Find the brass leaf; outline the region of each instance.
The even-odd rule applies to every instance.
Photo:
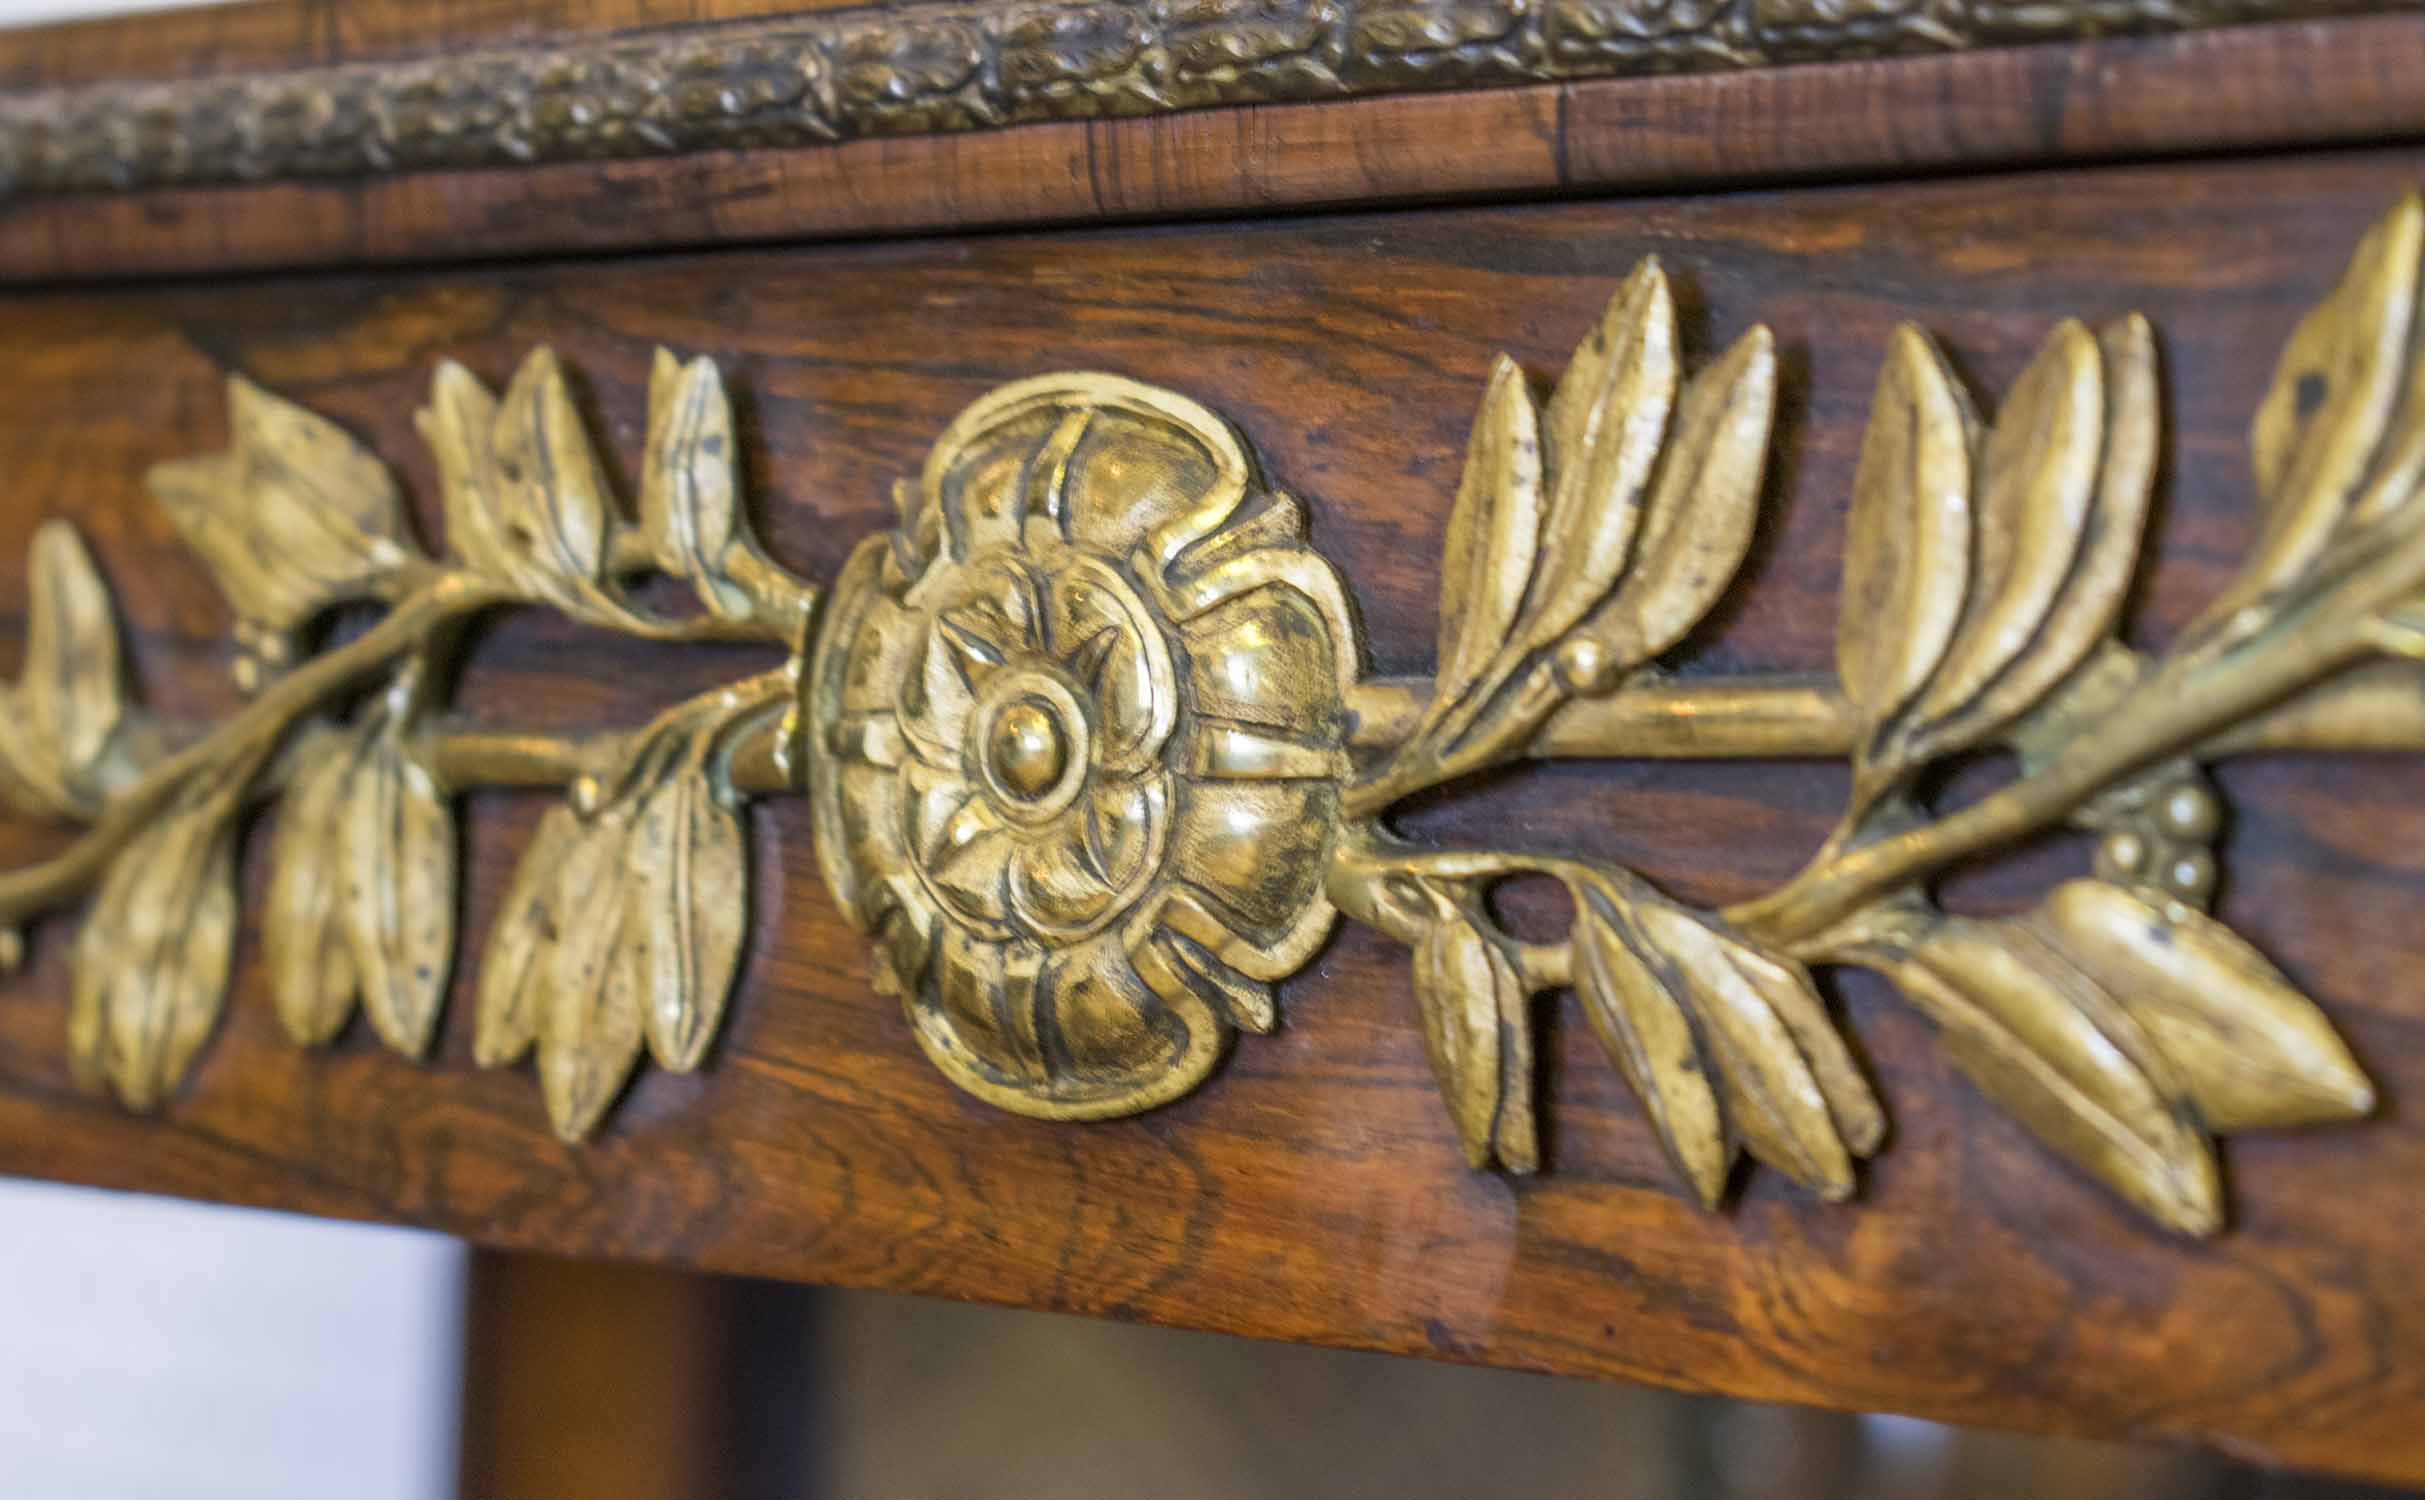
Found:
[[[676,1072],[694,1071],[715,1035],[740,962],[748,917],[746,852],[741,814],[702,769],[669,776],[642,799],[626,857],[639,871],[625,886],[632,909],[626,918],[641,949],[636,963],[647,976],[646,1036],[659,1065]]]
[[[223,453],[155,465],[146,484],[187,544],[203,558],[231,606],[245,618],[274,631],[293,631],[334,603],[385,597],[400,571],[420,555],[409,537],[401,495],[385,465],[336,425],[237,376],[228,380],[230,447]]]
[[[2425,252],[2425,204],[2411,191],[2366,235],[2339,285],[2305,317],[2286,345],[2251,429],[2251,445],[2263,519],[2258,541],[2237,578],[2191,629],[2228,623],[2238,612],[2300,575],[2336,535],[2362,489],[2392,416],[2407,368],[2416,308],[2421,252]]]
[[[728,619],[748,615],[752,604],[747,592],[732,580],[727,569],[727,549],[747,541],[734,473],[735,449],[731,408],[714,362],[702,357],[684,365],[665,349],[656,351],[649,391],[649,427],[640,494],[640,520],[662,570],[690,581],[705,608]]]
[[[1965,709],[2026,651],[2046,621],[2079,557],[2096,488],[2105,400],[2098,342],[2081,323],[2067,319],[2054,331],[2014,387],[1996,416],[1981,455],[1972,523],[1971,574],[1966,601],[1945,651],[1910,713],[1911,725],[1921,732]]]
[[[25,654],[19,701],[25,713],[71,771],[87,768],[102,755],[125,712],[124,670],[110,594],[73,526],[53,519],[37,527],[31,547]]]
[[[1885,1141],[1887,1117],[1841,1032],[1828,1013],[1808,970],[1798,962],[1760,949],[1740,938],[1726,942],[1726,959],[1757,993],[1758,998],[1790,1037],[1826,1104],[1837,1134],[1852,1155],[1866,1157],[1876,1152]],[[1764,1029],[1766,1021],[1753,1018]]]
[[[565,919],[558,906],[560,867],[586,827],[572,806],[559,802],[544,814],[521,860],[492,927],[481,965],[475,1018],[474,1057],[481,1067],[501,1067],[517,1062],[538,1038],[546,1000],[552,955]]]
[[[1883,1113],[1804,971],[1794,962],[1764,952],[1710,918],[1673,903],[1645,884],[1610,875],[1586,896],[1588,943],[1602,949],[1612,936],[1634,964],[1631,1015],[1667,1019],[1670,1052],[1696,1045],[1706,1064],[1697,1072],[1715,1078],[1729,1129],[1751,1153],[1831,1201],[1848,1197],[1854,1186],[1850,1157],[1874,1149],[1885,1133]],[[1716,1178],[1693,1177],[1707,1203],[1722,1189],[1723,1163]],[[1631,1075],[1634,1044],[1610,1047]],[[1578,966],[1588,975],[1587,991],[1602,980],[1591,972],[1603,953]],[[1598,998],[1587,994],[1587,1009],[1599,1014]]]
[[[1942,921],[1918,943],[1912,959],[1887,970],[1903,993],[1938,1025],[1950,1056],[1980,1088],[2048,1144],[2171,1229],[2190,1234],[2211,1234],[2222,1224],[2220,1186],[2214,1157],[2191,1112],[2184,1087],[2145,1029],[2098,983],[2024,922],[1954,919]]]
[[[551,602],[578,616],[593,611],[608,551],[612,513],[604,476],[552,351],[541,348],[524,360],[501,403],[470,372],[452,360],[442,361],[433,378],[431,402],[416,417],[440,471],[450,548],[466,565],[531,599]]]
[[[142,1112],[156,1108],[181,1081],[221,1011],[229,978],[237,909],[233,823],[235,798],[223,795],[172,810],[134,838],[111,865],[76,943],[69,1032],[71,1068],[80,1086],[98,1089],[105,1081],[125,1106]]]
[[[2350,510],[2353,525],[2370,525],[2406,505],[2425,484],[2425,309],[2412,316],[2404,362],[2406,374],[2389,429],[2378,443],[2360,494]],[[2394,212],[2419,212],[2419,201],[2412,192]]]
[[[1731,1136],[1675,975],[1659,965],[1609,894],[1593,890],[1579,903],[1572,938],[1576,989],[1594,1031],[1635,1092],[1670,1159],[1704,1208],[1716,1208],[1735,1152]]]
[[[567,916],[547,954],[538,1043],[541,1089],[555,1132],[568,1143],[585,1139],[594,1131],[638,1059],[644,1041],[647,987],[651,979],[630,889],[636,874],[628,854],[634,814],[629,800],[608,805],[581,829],[558,864],[552,910]]]
[[[1676,422],[1641,528],[1633,560],[1588,628],[1620,662],[1637,666],[1669,649],[1704,616],[1735,577],[1754,534],[1774,409],[1776,372],[1773,337],[1760,326],[1741,337],[1720,360],[1688,382],[1677,407]]]
[[[2137,1019],[2181,1076],[2206,1125],[2217,1131],[2326,1123],[2362,1118],[2374,1107],[2373,1087],[2329,1022],[2272,964],[2223,924],[2179,902],[2151,903],[2118,885],[2084,878],[2061,885],[2046,901],[2047,923],[2063,948]]]
[[[1981,743],[2033,709],[2076,671],[2098,644],[2109,639],[2120,616],[2137,563],[2152,494],[2159,439],[2153,336],[2145,320],[2135,315],[2109,325],[2098,335],[2104,370],[2103,449],[2078,555],[2052,604],[2046,608],[2020,652],[1969,703],[1927,729],[1936,748],[1964,748]]]
[[[412,758],[393,731],[384,727],[370,736],[346,781],[338,826],[345,931],[366,1014],[388,1046],[416,1058],[428,1050],[452,966],[455,937],[456,832],[449,802],[425,767]]]
[[[575,585],[593,585],[602,575],[612,516],[606,480],[554,353],[543,346],[526,358],[511,381],[497,413],[494,441],[498,487],[496,496],[506,539],[543,575]]]
[[[1894,331],[1859,458],[1849,516],[1836,653],[1839,676],[1864,725],[1874,728],[1890,719],[1924,685],[1942,658],[1962,612],[1970,570],[1970,457],[1976,418],[1934,343],[1916,326],[1904,323]]]
[[[343,897],[348,876],[340,833],[359,742],[355,735],[330,733],[303,755],[281,799],[270,857],[271,871],[263,904],[262,941],[277,1013],[290,1038],[303,1047],[326,1045],[340,1033],[352,1013],[359,984],[346,933]]]
[[[1458,491],[1449,520],[1442,562],[1438,665],[1433,702],[1436,713],[1458,704],[1507,644],[1535,569],[1544,502],[1539,416],[1521,370],[1503,354],[1496,361],[1473,429]]]
[[[502,515],[492,495],[497,401],[477,377],[455,360],[441,360],[433,374],[430,403],[415,413],[416,425],[439,471],[448,547],[466,564],[497,577],[519,577],[519,557],[506,548]]]
[[[0,691],[0,794],[29,813],[65,817],[91,815],[96,805],[85,776],[105,753],[125,714],[125,676],[110,595],[72,525],[54,519],[37,528],[30,551],[25,652],[20,682],[12,689]]]
[[[1531,1095],[1531,1048],[1523,982],[1503,948],[1484,931],[1476,914],[1443,899],[1438,914],[1414,950],[1413,987],[1421,1015],[1428,1056],[1469,1166],[1484,1167],[1495,1157],[1515,1171],[1531,1171],[1538,1163]]]
[[[1613,299],[1601,322],[1577,352],[1551,396],[1544,435],[1551,496],[1540,539],[1544,557],[1524,607],[1516,648],[1520,654],[1552,645],[1599,603],[1624,567],[1663,442],[1678,383],[1677,331],[1671,291],[1663,270],[1655,258],[1643,260]]]

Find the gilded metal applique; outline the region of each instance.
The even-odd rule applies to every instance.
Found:
[[[1080,1120],[1132,1113],[1191,1091],[1219,1061],[1233,1026],[1265,1032],[1277,1019],[1270,984],[1300,968],[1334,923],[1323,880],[1346,768],[1342,695],[1357,670],[1358,638],[1338,576],[1307,544],[1298,503],[1260,487],[1240,439],[1195,402],[1115,377],[1077,374],[1026,381],[996,391],[963,414],[935,447],[918,486],[902,486],[900,529],[862,544],[838,581],[808,683],[809,763],[823,871],[853,922],[878,936],[878,983],[901,996],[926,1054],[962,1088],[1019,1113]]]
[[[640,730],[575,740],[468,732],[439,713],[452,647],[471,617],[507,605],[547,606],[584,625],[646,639],[762,641],[799,651],[817,594],[766,559],[745,526],[734,481],[731,412],[712,363],[658,360],[637,524],[620,516],[552,354],[526,360],[501,399],[452,362],[441,366],[419,423],[442,472],[449,550],[433,557],[412,536],[396,481],[379,461],[333,425],[238,378],[229,382],[229,450],[154,468],[148,487],[236,611],[237,679],[252,701],[229,722],[202,730],[144,720],[127,709],[109,596],[82,545],[64,523],[46,523],[35,539],[25,674],[0,734],[0,794],[20,809],[90,822],[86,835],[54,860],[0,878],[0,917],[14,955],[25,919],[98,887],[76,945],[69,1043],[76,1078],[138,1110],[158,1107],[186,1073],[224,1005],[236,923],[236,828],[250,801],[278,795],[261,944],[280,1021],[298,1045],[329,1043],[359,1007],[385,1042],[411,1057],[428,1049],[454,966],[457,850],[452,798],[477,785],[569,785],[570,798],[543,819],[499,914],[480,973],[475,1053],[493,1067],[535,1051],[550,1117],[567,1138],[589,1132],[644,1050],[672,1070],[696,1068],[714,1034],[740,957],[747,904],[741,802],[747,792],[785,787],[798,661],[669,709]],[[378,622],[341,645],[299,656],[298,632],[333,605],[383,604]],[[624,584],[647,570],[689,580],[702,608],[674,619],[635,605]]]
[[[1812,977],[1819,964],[1872,968],[1936,1024],[1951,1060],[2039,1138],[2168,1228],[2205,1234],[2223,1220],[2214,1134],[2362,1118],[2374,1090],[2317,1006],[2209,910],[2224,809],[2200,762],[2250,749],[2425,748],[2412,690],[2369,663],[2425,656],[2425,206],[2410,195],[2367,236],[2342,282],[2293,335],[2252,431],[2263,524],[2237,579],[2161,654],[2134,652],[2116,633],[2145,532],[2159,441],[2155,348],[2144,320],[2059,325],[1991,417],[1980,414],[1929,337],[1907,325],[1890,342],[1853,488],[1834,678],[1665,678],[1657,665],[1731,586],[1754,532],[1778,389],[1767,329],[1688,369],[1665,272],[1640,265],[1544,401],[1505,357],[1487,380],[1446,532],[1437,669],[1429,679],[1370,678],[1348,593],[1235,431],[1185,397],[1104,374],[1053,375],[995,390],[958,417],[823,601],[755,544],[737,494],[730,411],[713,365],[658,357],[636,519],[620,513],[550,354],[533,354],[500,399],[449,363],[420,422],[443,477],[449,551],[423,551],[385,467],[332,425],[235,379],[228,452],[155,469],[150,488],[236,608],[246,709],[208,729],[157,722],[128,705],[108,594],[76,535],[54,522],[35,536],[24,671],[0,716],[0,793],[23,811],[92,825],[64,854],[0,879],[0,926],[96,892],[77,947],[69,1045],[78,1077],[140,1109],[162,1104],[191,1065],[229,989],[238,814],[277,798],[262,942],[274,1003],[298,1043],[327,1043],[359,1008],[398,1051],[427,1049],[454,964],[455,794],[482,785],[569,787],[538,827],[480,958],[473,1040],[484,1066],[536,1057],[549,1118],[569,1140],[594,1130],[644,1051],[672,1070],[701,1065],[745,946],[745,799],[806,790],[825,877],[924,1051],[953,1083],[1007,1110],[1065,1120],[1129,1115],[1196,1088],[1345,914],[1407,945],[1416,1016],[1465,1158],[1523,1173],[1538,1166],[1530,1011],[1537,995],[1571,988],[1694,1197],[1715,1206],[1744,1155],[1836,1200],[1885,1136],[1885,1113]],[[1835,832],[1783,886],[1719,912],[1685,906],[1622,867],[1578,858],[1409,844],[1387,822],[1405,798],[1525,758],[1845,756],[1851,797]],[[762,641],[785,665],[671,708],[638,730],[571,739],[475,731],[442,712],[451,647],[471,616],[518,604],[638,638]],[[1929,895],[1939,872],[2063,823],[2098,834],[2093,868],[2006,917],[1950,916]],[[1573,918],[1557,942],[1520,941],[1491,915],[1491,886],[1527,874],[1563,885]],[[1948,810],[1916,791],[1934,766],[1985,747],[2016,754],[2016,780]],[[637,604],[628,582],[650,571],[688,580],[699,608],[669,616]],[[380,605],[368,629],[315,652],[297,646],[334,604]]]

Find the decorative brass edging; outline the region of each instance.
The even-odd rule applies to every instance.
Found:
[[[550,353],[532,354],[500,399],[448,362],[419,421],[443,477],[449,553],[421,551],[387,469],[334,426],[235,378],[228,452],[156,467],[149,486],[235,606],[246,710],[207,729],[145,719],[128,706],[108,593],[74,532],[52,521],[35,536],[25,673],[0,713],[0,793],[19,808],[92,824],[64,854],[0,879],[9,956],[23,922],[99,887],[77,947],[69,1045],[77,1077],[143,1109],[170,1096],[222,1008],[236,923],[235,828],[248,802],[280,796],[262,944],[280,1017],[300,1044],[331,1041],[356,1005],[397,1050],[426,1050],[454,960],[454,794],[481,785],[563,785],[501,907],[479,975],[475,1054],[487,1067],[535,1052],[550,1119],[569,1140],[592,1131],[644,1050],[677,1071],[701,1064],[739,967],[748,909],[743,800],[807,787],[824,874],[929,1056],[958,1085],[1011,1111],[1066,1120],[1131,1114],[1193,1090],[1345,914],[1407,943],[1430,1059],[1469,1162],[1535,1169],[1531,999],[1571,987],[1697,1199],[1714,1206],[1742,1152],[1834,1200],[1884,1138],[1884,1114],[1811,978],[1814,963],[1878,970],[1938,1026],[1954,1062],[2039,1137],[2171,1229],[2210,1233],[2223,1219],[2212,1133],[2361,1118],[2374,1091],[2318,1008],[2207,910],[2223,811],[2198,762],[2250,748],[2425,748],[2415,690],[2365,663],[2425,656],[2425,207],[2411,194],[2368,234],[2340,285],[2296,330],[2252,429],[2263,526],[2238,579],[2161,655],[2135,653],[2114,632],[2138,560],[2159,444],[2156,358],[2146,322],[2063,323],[1984,423],[1929,337],[1906,324],[1889,346],[1853,488],[1836,680],[1661,678],[1655,664],[1729,588],[1753,532],[1777,392],[1765,327],[1688,375],[1666,275],[1644,261],[1541,405],[1511,360],[1491,372],[1448,525],[1436,676],[1369,680],[1348,592],[1234,431],[1189,399],[1105,374],[1047,375],[985,395],[942,434],[890,531],[860,545],[824,602],[760,551],[742,518],[729,407],[713,364],[657,357],[637,523],[621,517]],[[1824,846],[1782,887],[1720,912],[1686,908],[1622,867],[1558,856],[1416,847],[1385,826],[1406,796],[1528,757],[1849,755],[1851,804]],[[639,730],[574,739],[472,732],[439,711],[452,645],[472,615],[518,603],[637,638],[755,640],[787,651],[789,664],[670,708]],[[1937,872],[2067,821],[2100,834],[2095,871],[1994,920],[1945,915],[1927,894]],[[1526,873],[1561,882],[1574,909],[1563,941],[1520,942],[1490,915],[1492,883]],[[1913,789],[1943,759],[1990,746],[2017,753],[2017,780],[1947,811]],[[299,634],[332,605],[365,600],[385,613],[344,643],[298,654]],[[625,584],[648,571],[688,580],[701,607],[675,618],[637,606]]]
[[[1134,117],[1216,105],[1356,98],[1412,91],[1747,67],[2402,9],[2398,0],[1554,0],[964,0],[957,4],[839,10],[752,24],[704,25],[559,43],[235,76],[33,90],[0,96],[0,196],[247,182],[657,155],[747,146],[824,144],[859,137],[973,130],[1044,120]]]

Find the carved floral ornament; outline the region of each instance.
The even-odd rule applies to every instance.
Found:
[[[235,607],[245,709],[211,727],[165,723],[128,705],[109,596],[81,542],[57,521],[35,534],[23,674],[0,715],[0,791],[21,810],[90,825],[62,854],[0,878],[10,957],[27,920],[94,892],[76,947],[69,1044],[76,1076],[142,1110],[170,1099],[224,1004],[236,928],[236,829],[251,805],[276,802],[261,938],[271,996],[297,1043],[326,1044],[359,1008],[398,1051],[426,1050],[456,961],[454,796],[484,785],[570,788],[537,827],[476,965],[475,1056],[488,1067],[535,1056],[548,1116],[568,1140],[592,1133],[644,1052],[676,1071],[702,1064],[738,973],[748,917],[745,800],[806,789],[823,873],[929,1058],[957,1085],[1006,1110],[1068,1120],[1133,1114],[1193,1090],[1346,914],[1409,946],[1416,1016],[1465,1158],[1521,1173],[1537,1167],[1530,1010],[1539,994],[1571,988],[1695,1198],[1714,1206],[1744,1154],[1835,1200],[1885,1136],[1883,1109],[1813,980],[1814,965],[1872,968],[1935,1024],[1952,1061],[2043,1141],[2169,1228],[2211,1233],[2223,1219],[2214,1134],[2361,1118],[2374,1090],[2315,1003],[2209,911],[2223,810],[2199,762],[2250,749],[2417,749],[2425,737],[2372,662],[2425,655],[2425,207],[2410,195],[2381,222],[2288,345],[2251,433],[2261,526],[2235,581],[2161,654],[2136,653],[2115,632],[2139,559],[2159,441],[2156,357],[2145,321],[2059,325],[1991,417],[1979,414],[1931,340],[1908,324],[1890,341],[1853,487],[1835,679],[1664,677],[1656,665],[1729,588],[1753,533],[1774,412],[1777,362],[1765,328],[1688,370],[1665,273],[1639,265],[1543,402],[1509,359],[1490,372],[1447,526],[1437,671],[1427,680],[1369,678],[1347,589],[1230,427],[1186,398],[1107,375],[1047,375],[979,398],[897,492],[898,526],[861,544],[824,597],[757,547],[736,490],[731,413],[714,365],[658,356],[636,517],[616,504],[551,354],[531,355],[501,396],[445,363],[419,421],[443,477],[447,550],[420,547],[389,471],[337,427],[234,378],[227,452],[155,468],[149,487]],[[1403,798],[1523,758],[1651,756],[1848,756],[1852,793],[1835,833],[1777,890],[1718,912],[1686,907],[1623,868],[1578,858],[1409,844],[1386,821]],[[568,739],[476,729],[442,710],[460,627],[513,604],[638,638],[763,641],[786,665],[671,707],[639,729]],[[2000,918],[1947,915],[1928,893],[1938,872],[2064,823],[2098,834],[2095,870]],[[1572,897],[1562,941],[1519,941],[1491,915],[1494,882],[1545,875]],[[1915,794],[1932,766],[1984,747],[2015,752],[2016,780],[1950,809]],[[700,607],[670,616],[637,604],[628,584],[651,571],[689,581]],[[384,607],[359,634],[307,649],[331,606]]]

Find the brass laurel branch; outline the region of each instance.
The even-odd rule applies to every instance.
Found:
[[[1741,1151],[1834,1198],[1852,1191],[1851,1161],[1883,1138],[1883,1122],[1805,967],[1843,962],[1877,969],[1937,1024],[1956,1064],[2043,1139],[2171,1228],[2202,1234],[2223,1220],[2212,1132],[2354,1118],[2372,1109],[2373,1089],[2314,1004],[2206,910],[2222,811],[2197,765],[2241,748],[2421,748],[2418,684],[2365,662],[2425,654],[2425,361],[2416,314],[2425,211],[2412,193],[2368,235],[2343,283],[2294,335],[2253,432],[2266,521],[2242,574],[2172,648],[2146,659],[2114,635],[2146,525],[2158,438],[2154,339],[2143,319],[2058,326],[1991,421],[1983,421],[1928,336],[1906,324],[1890,348],[1854,485],[1835,685],[1811,679],[1669,682],[1656,664],[1728,587],[1749,545],[1773,409],[1774,365],[1763,328],[1687,379],[1664,272],[1646,260],[1540,406],[1503,356],[1485,394],[1447,534],[1437,678],[1360,684],[1347,697],[1357,758],[1326,883],[1340,909],[1408,943],[1432,1064],[1470,1162],[1534,1169],[1529,999],[1570,985],[1698,1199],[1715,1204]],[[1523,758],[1638,755],[1849,755],[1853,795],[1836,829],[1800,872],[1772,892],[1713,913],[1690,911],[1624,870],[1553,856],[1415,851],[1379,822],[1406,795]],[[1927,894],[1940,871],[2069,820],[2102,832],[2095,876],[2058,885],[2034,911],[1988,921],[1945,915]],[[1519,873],[1564,883],[1575,913],[1563,944],[1518,943],[1490,915],[1489,886]],[[1914,791],[1930,765],[1984,747],[2014,751],[2022,774],[2001,790],[1941,812]]]
[[[21,924],[100,885],[77,952],[70,1058],[80,1079],[143,1109],[166,1097],[189,1065],[224,1001],[232,936],[235,826],[248,803],[280,799],[263,936],[281,1017],[299,1043],[332,1041],[359,1002],[385,1040],[408,1055],[426,1050],[454,960],[455,794],[478,787],[556,785],[570,790],[547,860],[587,847],[584,883],[592,899],[630,889],[631,921],[593,916],[590,930],[629,931],[621,950],[580,949],[591,972],[549,972],[492,1001],[480,1032],[484,1061],[510,1062],[545,1030],[541,1070],[553,1119],[568,1136],[591,1128],[637,1057],[623,1039],[647,1036],[668,1067],[696,1067],[729,987],[745,900],[737,807],[745,796],[797,787],[797,685],[816,593],[768,560],[748,532],[734,481],[730,410],[712,363],[659,356],[650,394],[650,434],[636,524],[615,504],[551,353],[529,358],[501,400],[453,363],[441,365],[420,426],[440,460],[451,558],[430,559],[413,540],[392,475],[334,425],[234,377],[227,452],[156,467],[149,486],[239,613],[237,679],[252,701],[223,724],[184,726],[148,718],[127,704],[107,590],[72,531],[53,521],[37,535],[27,675],[12,691],[25,709],[0,744],[0,792],[22,807],[92,825],[56,857],[0,877],[0,923],[14,959]],[[558,736],[467,727],[438,713],[446,659],[469,618],[508,605],[550,608],[579,623],[636,638],[760,642],[785,649],[786,665],[671,706],[638,730]],[[651,569],[689,580],[704,611],[667,618],[631,603],[628,581]],[[353,639],[298,656],[295,642],[330,606],[359,600],[386,608]],[[507,926],[504,947],[522,960],[570,941],[552,924],[536,934]],[[349,716],[329,711],[385,676]]]

